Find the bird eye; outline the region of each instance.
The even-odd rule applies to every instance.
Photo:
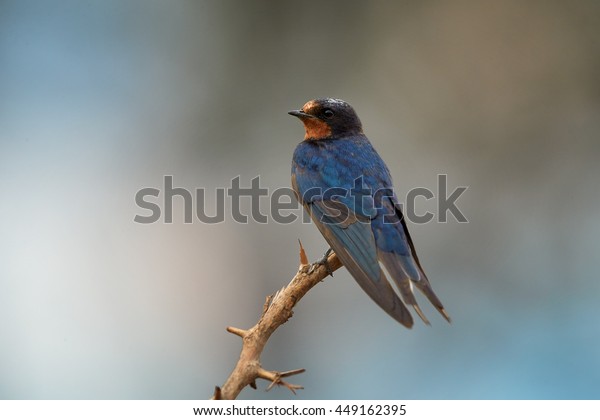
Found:
[[[332,110],[328,109],[326,109],[325,111],[324,109],[323,115],[327,118],[329,118],[333,117],[334,113]]]

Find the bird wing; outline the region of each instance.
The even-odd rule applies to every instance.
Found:
[[[375,241],[371,226],[370,220],[364,216],[354,213],[342,202],[331,200],[322,200],[304,204],[313,221],[336,254],[342,263],[365,292],[384,310],[391,316],[406,327],[411,328],[413,324],[412,316],[404,304],[394,291],[387,279],[379,264]]]

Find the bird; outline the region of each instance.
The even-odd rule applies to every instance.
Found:
[[[407,328],[412,328],[414,321],[408,307],[412,307],[425,324],[431,324],[419,306],[413,292],[415,286],[449,323],[451,320],[441,301],[434,292],[418,258],[399,203],[393,189],[392,179],[388,168],[363,131],[362,124],[353,107],[341,99],[321,98],[308,101],[301,109],[287,112],[301,120],[305,130],[304,139],[296,147],[293,154],[291,176],[292,187],[297,199],[308,213],[330,247],[323,260],[332,250],[368,296],[393,318]],[[387,271],[396,287],[397,293],[388,280],[383,268]]]

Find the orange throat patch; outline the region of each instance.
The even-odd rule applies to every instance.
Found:
[[[305,129],[305,135],[304,140],[318,140],[327,138],[331,136],[332,132],[330,126],[325,122],[317,118],[304,118],[303,122]]]

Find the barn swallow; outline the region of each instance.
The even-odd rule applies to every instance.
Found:
[[[298,200],[304,207],[336,255],[366,293],[384,310],[397,321],[408,328],[413,326],[413,318],[406,306],[412,306],[414,310],[425,323],[430,324],[419,306],[413,293],[413,286],[420,290],[449,323],[450,319],[440,300],[435,294],[418,258],[397,198],[394,192],[391,178],[388,168],[363,132],[361,121],[352,107],[342,100],[326,98],[308,101],[301,109],[288,112],[303,122],[305,130],[304,140],[295,148],[292,165],[292,186]],[[383,272],[384,267],[398,289],[397,294]]]

